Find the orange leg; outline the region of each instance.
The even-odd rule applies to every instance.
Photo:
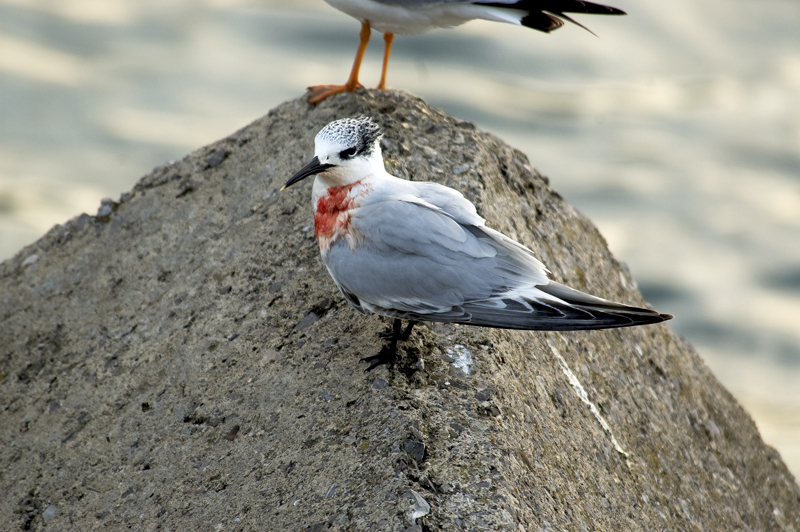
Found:
[[[379,85],[375,88],[385,90],[387,85],[385,84],[389,58],[394,35],[393,33],[387,33],[384,33],[385,47],[383,62],[382,72]]]
[[[370,26],[367,21],[363,21],[360,36],[360,43],[350,75],[347,81],[344,85],[320,85],[309,87],[311,94],[308,99],[308,103],[315,104],[320,102],[331,95],[346,91],[353,92],[357,88],[362,86],[358,80],[358,75],[365,51],[370,38]]]

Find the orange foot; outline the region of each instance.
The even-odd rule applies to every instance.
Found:
[[[346,85],[318,85],[309,87],[311,93],[307,101],[311,104],[316,104],[322,101],[328,97],[346,91],[353,92],[358,88],[363,88],[362,84],[359,83],[354,86]]]

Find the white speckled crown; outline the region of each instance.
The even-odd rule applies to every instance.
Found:
[[[330,144],[350,148],[355,148],[355,156],[369,156],[382,135],[379,126],[368,117],[363,115],[358,117],[341,119],[330,123],[318,133],[317,140]]]

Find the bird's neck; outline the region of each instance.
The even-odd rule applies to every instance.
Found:
[[[337,239],[344,238],[353,251],[357,246],[360,237],[351,225],[352,212],[360,206],[365,197],[372,191],[373,187],[368,177],[362,180],[340,185],[328,185],[318,176],[314,184],[313,199],[314,221],[315,233],[324,258],[331,246]]]
[[[350,223],[353,211],[359,207],[366,197],[373,189],[376,181],[388,177],[384,167],[380,150],[376,150],[370,158],[351,160],[346,165],[336,166],[328,169],[315,177],[312,192],[312,198],[314,213],[315,232],[324,258],[332,243],[343,237],[354,250],[359,240],[359,235],[355,232]]]

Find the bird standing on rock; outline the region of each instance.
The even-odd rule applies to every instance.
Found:
[[[527,248],[487,226],[474,207],[460,192],[436,183],[407,181],[386,173],[381,152],[379,126],[366,116],[329,122],[315,137],[315,158],[286,182],[283,189],[316,174],[312,192],[315,231],[324,264],[347,301],[359,312],[369,311],[395,319],[389,342],[377,355],[363,359],[371,363],[367,370],[395,360],[398,341],[407,339],[416,321],[429,321],[512,329],[561,331],[612,328],[657,323],[671,319],[671,315],[616,303],[586,294],[550,280],[544,265]],[[401,319],[410,320],[404,332]]]
[[[361,21],[360,42],[350,76],[344,85],[319,85],[310,87],[309,103],[315,104],[334,94],[346,91],[354,91],[361,86],[358,80],[359,69],[373,28],[384,33],[385,46],[381,78],[377,88],[386,89],[386,75],[394,34],[419,34],[434,28],[456,26],[475,19],[480,19],[521,25],[547,33],[563,26],[563,19],[589,30],[564,13],[624,15],[625,11],[612,7],[580,0],[504,0],[486,1],[464,0],[324,0],[331,6]]]

